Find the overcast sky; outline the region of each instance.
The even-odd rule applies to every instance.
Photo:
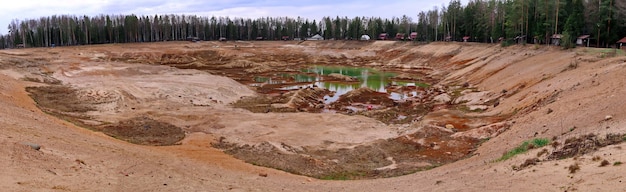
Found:
[[[305,18],[318,20],[324,16],[346,16],[351,17],[358,16],[390,18],[394,16],[399,17],[406,15],[416,20],[417,14],[421,11],[425,11],[448,4],[450,0],[397,0],[393,1],[381,0],[179,0],[47,0],[2,0],[11,2],[0,5],[0,34],[6,34],[9,23],[15,19],[21,20],[53,15],[63,15],[67,14],[80,16],[84,15],[93,16],[101,14],[130,14],[143,15],[166,14],[191,14],[201,16],[222,16],[252,18],[284,16],[293,17],[299,16]],[[465,5],[467,0],[460,1]]]

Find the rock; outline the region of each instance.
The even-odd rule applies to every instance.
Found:
[[[468,107],[470,111],[475,111],[479,110],[483,111],[488,109],[488,106],[484,105],[472,105],[468,106]]]
[[[609,115],[608,115],[606,116],[605,116],[604,120],[607,121],[611,120],[612,118],[613,120],[613,116]]]
[[[353,77],[341,74],[336,73],[332,73],[327,76],[335,78],[345,81],[358,81],[358,79]]]
[[[507,130],[511,125],[506,122],[499,122],[497,123],[496,123],[484,126],[467,131],[454,133],[451,137],[456,138],[463,137],[479,139],[483,139],[492,138],[497,136]]]
[[[38,144],[33,143],[29,142],[21,142],[20,144],[28,146],[35,150],[40,150],[41,146]]]
[[[454,129],[455,128],[454,125],[450,124],[446,124],[445,127],[448,129]]]
[[[433,101],[437,104],[445,104],[450,102],[451,101],[451,97],[447,93],[443,93],[443,94],[438,95],[433,98]]]
[[[461,104],[463,103],[467,105],[478,105],[483,104],[487,101],[493,99],[492,93],[487,91],[483,91],[481,92],[470,92],[462,95],[455,99],[454,103],[452,104]]]
[[[259,176],[264,177],[268,177],[268,174],[266,173],[259,173]]]

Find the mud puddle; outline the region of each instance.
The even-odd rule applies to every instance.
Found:
[[[353,90],[360,88],[368,88],[377,92],[386,93],[390,99],[398,101],[418,96],[419,92],[414,89],[428,87],[427,83],[412,81],[401,81],[392,79],[398,75],[392,72],[387,72],[376,70],[371,68],[340,66],[318,66],[305,67],[298,73],[288,73],[276,74],[269,76],[256,76],[253,83],[248,85],[255,87],[267,86],[272,87],[277,91],[290,91],[308,87],[320,87],[328,90],[332,93],[323,97],[325,104],[330,104],[337,101],[343,95]]]

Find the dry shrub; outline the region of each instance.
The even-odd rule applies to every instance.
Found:
[[[573,174],[580,170],[580,165],[579,167],[578,163],[575,163],[571,165],[568,167],[569,172]]]
[[[592,159],[592,161],[597,161],[601,160],[601,157],[599,156],[594,156]]]
[[[518,169],[516,170],[520,170],[530,166],[537,165],[538,161],[539,162],[541,161],[537,158],[529,158],[531,159],[526,159],[519,167],[515,167]]]
[[[606,166],[610,164],[609,161],[605,160],[604,160],[600,163],[600,167],[602,167]]]
[[[539,157],[543,155],[548,153],[548,150],[544,148],[544,149],[540,151],[537,153],[537,157]]]

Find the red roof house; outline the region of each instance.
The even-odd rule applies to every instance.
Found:
[[[378,39],[383,40],[387,40],[388,36],[388,34],[386,33],[382,33],[380,34]]]
[[[395,37],[396,40],[404,40],[405,38],[405,33],[397,33]]]
[[[416,40],[418,35],[418,33],[416,32],[412,32],[411,34],[410,32],[409,39],[410,40]]]
[[[626,49],[626,37],[623,38],[618,41],[617,42],[617,43],[620,47],[622,49]]]

